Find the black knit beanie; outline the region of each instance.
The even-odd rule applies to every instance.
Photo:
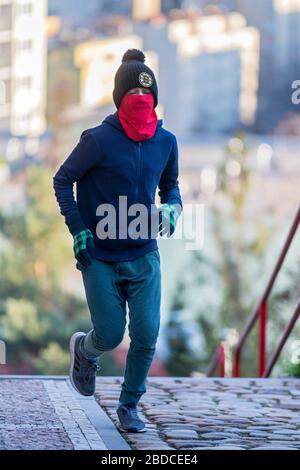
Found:
[[[153,71],[144,63],[145,59],[145,56],[143,52],[137,49],[128,49],[124,54],[122,58],[122,63],[119,67],[115,75],[114,83],[113,98],[116,107],[119,108],[123,97],[131,88],[142,87],[149,88],[152,92],[154,96],[154,109],[158,103],[158,92],[156,80]]]

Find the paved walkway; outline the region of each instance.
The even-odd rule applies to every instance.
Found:
[[[148,390],[139,403],[139,410],[147,426],[147,432],[138,434],[130,433],[120,433],[117,428],[116,408],[123,377],[98,377],[95,397],[83,397],[75,392],[64,377],[0,376],[0,449],[83,449],[95,450],[166,449],[173,450],[190,449],[300,449],[300,379],[218,379],[196,378],[148,378]]]
[[[148,431],[142,434],[128,434],[124,436],[133,449],[207,449],[211,450],[224,449],[300,449],[300,379],[221,379],[195,378],[157,378],[149,377],[148,382],[148,390],[139,403],[139,408],[143,417],[147,423]],[[117,424],[115,409],[121,382],[121,378],[98,378],[96,399]]]
[[[55,450],[105,450],[109,449],[130,450],[128,445],[105,412],[97,404],[93,397],[84,397],[78,394],[64,377],[57,378],[37,377],[0,376],[0,450],[44,450],[48,449]]]

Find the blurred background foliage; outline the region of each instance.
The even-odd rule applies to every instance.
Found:
[[[209,227],[207,235],[212,241],[213,251],[194,252],[191,259],[186,263],[186,270],[191,275],[179,280],[174,290],[174,296],[166,332],[170,352],[166,364],[171,375],[190,375],[194,373],[204,373],[214,352],[221,341],[228,341],[230,350],[230,374],[232,365],[232,354],[239,334],[243,329],[247,319],[262,295],[274,267],[288,229],[277,224],[273,212],[267,214],[259,223],[248,218],[247,201],[253,188],[251,184],[252,174],[249,164],[250,160],[244,134],[239,132],[234,138],[239,139],[242,144],[233,149],[226,145],[224,159],[218,169],[218,187],[209,211],[209,217],[206,223]],[[267,331],[267,346],[269,356],[278,343],[280,335],[291,317],[299,295],[300,263],[299,251],[294,243],[291,247],[291,255],[284,264],[269,300],[269,309]],[[300,325],[298,321],[282,353],[274,370],[275,374],[300,376],[300,353],[292,362],[290,350],[299,345]],[[256,324],[245,346],[242,375],[247,376],[258,376],[258,328]],[[236,162],[240,167],[239,177],[232,178],[226,170],[227,161]]]
[[[89,321],[85,302],[74,294],[67,293],[61,284],[64,273],[72,261],[72,254],[70,248],[70,239],[66,236],[60,236],[66,231],[63,218],[58,216],[56,203],[53,197],[52,180],[52,171],[48,168],[37,165],[26,168],[25,176],[26,180],[25,207],[16,213],[8,214],[0,214],[1,239],[0,260],[1,281],[0,288],[0,336],[7,342],[7,361],[13,370],[43,373],[57,373],[66,372],[66,366],[68,361],[67,346],[69,338],[75,329],[88,329]]]

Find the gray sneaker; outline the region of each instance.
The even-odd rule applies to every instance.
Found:
[[[120,431],[127,432],[145,432],[146,428],[145,423],[139,418],[136,406],[134,405],[125,404],[123,405],[119,405],[117,409],[117,413],[119,420],[119,424],[118,426]]]
[[[99,370],[98,359],[92,361],[87,359],[81,352],[80,348],[80,344],[84,337],[85,337],[85,333],[81,332],[77,332],[72,335],[70,342],[70,353],[71,357],[70,370],[69,377],[72,384],[76,391],[82,395],[87,396],[91,396],[95,393],[96,378],[97,370]]]

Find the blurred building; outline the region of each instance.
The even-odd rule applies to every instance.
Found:
[[[275,22],[274,53],[274,66],[277,85],[277,90],[279,93],[279,102],[283,102],[285,110],[290,110],[297,111],[296,107],[291,100],[291,93],[292,95],[291,85],[293,81],[300,78],[300,0],[274,0]],[[281,95],[283,91],[284,96]],[[300,111],[298,106],[298,112]]]
[[[0,130],[8,131],[14,135],[32,135],[37,136],[43,133],[46,128],[45,116],[46,98],[46,67],[47,47],[46,28],[47,0],[36,1],[30,0],[0,0],[0,124]]]
[[[100,7],[104,4],[104,0],[87,0],[84,2],[81,0],[48,0],[48,14],[52,16],[53,15],[60,17],[63,25],[63,27],[68,27],[82,25],[86,23],[91,16],[95,14]]]
[[[47,59],[48,63],[47,88],[47,123],[50,129],[56,134],[64,124],[61,119],[62,114],[66,107],[75,103],[79,103],[80,98],[80,69],[74,65],[74,50],[76,46],[76,42],[63,42],[58,38],[56,44],[53,44],[50,37],[48,47],[48,55]]]
[[[194,20],[178,20],[171,23],[169,29],[170,40],[176,42],[178,49],[178,69],[180,84],[179,90],[181,101],[179,107],[187,106],[192,112],[184,114],[187,126],[194,132],[205,130],[214,131],[229,131],[237,127],[241,124],[251,125],[255,118],[257,99],[259,60],[259,33],[252,27],[247,26],[245,18],[239,13],[204,16]]]
[[[137,0],[133,0],[132,3],[132,18],[135,22],[136,21],[146,20],[160,14],[161,10],[161,0],[145,0],[141,1]]]
[[[291,111],[296,113],[300,111],[291,101],[292,90],[291,85],[294,80],[299,79],[300,73],[300,0],[265,0],[259,4],[259,8],[255,8],[252,0],[235,0],[235,8],[241,12],[246,17],[248,22],[259,30],[261,36],[260,47],[261,65],[260,69],[259,88],[257,121],[254,129],[263,133],[272,131],[284,117],[287,112]]]
[[[159,96],[165,110],[165,123],[180,136],[206,131],[213,132],[231,131],[241,126],[251,126],[256,118],[259,66],[259,34],[257,28],[247,26],[245,16],[235,12],[207,15],[199,13],[191,17],[168,21],[162,18],[156,18],[148,22],[137,22],[133,24],[133,31],[142,37],[145,47],[149,47],[158,53],[160,74],[159,89]]]

